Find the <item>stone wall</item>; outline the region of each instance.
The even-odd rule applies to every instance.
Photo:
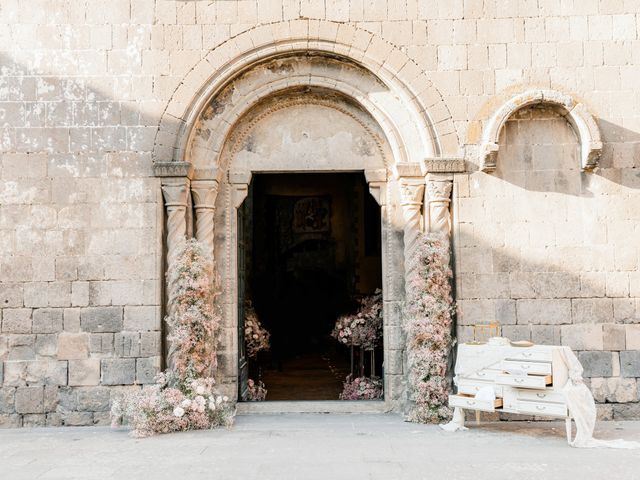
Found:
[[[289,21],[306,18],[348,23],[400,48],[433,83],[432,90],[443,103],[434,103],[429,113],[444,125],[450,123],[472,173],[457,175],[453,204],[461,338],[469,338],[468,324],[491,317],[501,320],[508,335],[569,344],[580,352],[597,399],[615,403],[602,409],[603,414],[617,418],[640,417],[636,382],[640,374],[640,275],[638,255],[640,136],[640,17],[639,0],[433,0],[250,0],[228,1],[117,0],[5,0],[0,7],[0,324],[0,426],[105,423],[110,395],[115,390],[150,381],[159,366],[161,350],[162,201],[158,179],[152,178],[152,153],[160,118],[183,79],[214,47],[257,25],[275,22],[285,32]],[[597,119],[605,144],[598,172],[581,173],[573,133],[555,113],[526,110],[508,122],[502,136],[496,173],[477,173],[474,151],[483,123],[497,102],[529,85],[553,88],[579,98]]]

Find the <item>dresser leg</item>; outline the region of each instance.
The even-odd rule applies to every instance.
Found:
[[[565,420],[566,429],[567,439],[568,444],[571,444],[571,439],[572,429],[571,418],[569,415]]]
[[[476,425],[479,425],[480,423],[480,411],[476,410],[475,413]]]

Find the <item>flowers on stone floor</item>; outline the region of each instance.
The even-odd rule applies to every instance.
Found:
[[[424,423],[437,422],[447,419],[451,413],[447,405],[451,382],[447,374],[448,361],[453,342],[452,337],[452,320],[454,308],[451,290],[452,272],[449,265],[450,256],[448,239],[444,236],[432,234],[423,234],[419,240],[408,267],[412,273],[407,286],[407,298],[405,308],[405,328],[407,335],[409,374],[409,388],[412,405],[408,416],[409,420]]]
[[[204,429],[232,425],[235,412],[233,404],[216,390],[214,376],[217,363],[217,346],[219,342],[220,314],[214,303],[218,292],[214,274],[214,261],[203,245],[193,239],[182,243],[175,252],[168,273],[170,303],[176,307],[165,319],[170,328],[170,357],[173,367],[158,375],[156,384],[141,389],[129,391],[113,402],[111,411],[112,425],[128,424],[133,427],[132,435],[140,437],[185,430]]]
[[[340,316],[337,320],[331,335],[342,344],[349,346],[358,346],[368,350],[375,348],[382,337],[382,292],[378,288],[373,295],[363,297],[359,301],[359,306],[357,311],[353,314]]]
[[[248,387],[247,400],[250,401],[265,401],[267,393],[267,389],[265,388],[265,384],[261,381],[256,382],[250,378],[247,383],[248,383]]]
[[[382,398],[383,392],[383,382],[381,378],[377,377],[357,377],[352,379],[349,375],[343,385],[343,390],[339,397],[342,400],[372,400]]]
[[[260,351],[268,351],[270,348],[270,334],[262,325],[254,309],[248,301],[245,310],[244,329],[245,345],[247,356],[250,358],[255,358]]]

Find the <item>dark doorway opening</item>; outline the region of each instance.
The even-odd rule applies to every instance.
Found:
[[[351,367],[350,350],[330,336],[336,321],[341,314],[352,313],[357,306],[357,299],[375,292],[382,285],[381,262],[381,229],[380,208],[370,194],[363,173],[311,173],[307,174],[255,174],[247,197],[239,211],[238,293],[239,297],[240,399],[247,399],[247,380],[263,381],[268,392],[265,400],[337,400]],[[270,334],[270,349],[248,358],[244,343],[243,322],[247,307],[253,308],[258,319]],[[378,376],[382,373],[382,354],[380,350],[376,360]]]

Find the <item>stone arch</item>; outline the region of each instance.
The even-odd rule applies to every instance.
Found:
[[[562,111],[565,117],[574,130],[579,140],[581,148],[581,169],[587,171],[597,168],[602,149],[602,143],[599,129],[594,119],[583,104],[575,101],[572,97],[557,91],[545,89],[532,89],[513,96],[498,108],[488,120],[483,130],[479,152],[480,169],[486,172],[491,172],[495,170],[499,146],[498,142],[500,133],[507,120],[516,112],[521,109],[532,105],[541,104],[557,107]]]
[[[383,126],[400,131],[414,128],[418,133],[422,159],[413,154],[408,158],[408,162],[420,162],[426,157],[456,156],[459,144],[451,115],[440,94],[419,66],[394,45],[369,32],[350,25],[328,21],[302,19],[261,25],[233,37],[215,48],[189,72],[173,94],[162,116],[154,145],[153,158],[156,163],[189,161],[188,148],[198,118],[217,94],[233,79],[262,61],[287,55],[316,53],[341,58],[357,65],[374,75],[396,96],[409,114],[410,119]],[[390,106],[385,123],[390,123],[398,115],[397,106]],[[327,81],[338,88],[335,77]],[[255,102],[258,98],[246,98],[249,103]],[[372,104],[378,99],[369,99]],[[362,101],[367,99],[360,95]]]
[[[371,33],[346,24],[315,20],[297,20],[257,26],[219,45],[192,69],[174,93],[163,115],[155,142],[153,156],[155,173],[162,178],[162,189],[166,210],[166,243],[168,252],[186,235],[193,235],[214,251],[223,288],[220,303],[225,312],[224,334],[227,350],[221,352],[222,383],[233,398],[238,376],[237,351],[238,337],[237,210],[247,195],[253,172],[280,172],[282,167],[234,162],[243,150],[246,138],[262,117],[261,108],[274,101],[273,108],[264,110],[267,117],[281,108],[277,102],[292,95],[301,106],[307,102],[318,108],[331,108],[361,127],[362,137],[373,141],[376,161],[333,167],[311,165],[300,169],[308,171],[355,170],[364,172],[370,191],[381,207],[383,288],[385,331],[396,332],[385,339],[385,401],[381,409],[399,409],[403,400],[405,364],[401,327],[401,315],[406,271],[403,258],[410,258],[420,232],[430,228],[450,232],[448,208],[452,182],[451,172],[464,171],[464,162],[457,155],[459,144],[451,116],[439,93],[416,63],[394,46]]]

